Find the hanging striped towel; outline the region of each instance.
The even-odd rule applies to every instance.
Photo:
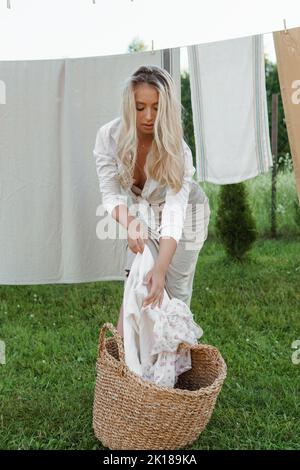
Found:
[[[267,172],[272,165],[266,95],[263,36],[256,35],[248,37],[221,41],[200,45],[187,46],[188,55],[194,130],[196,149],[196,174],[199,180],[220,184],[237,183]]]

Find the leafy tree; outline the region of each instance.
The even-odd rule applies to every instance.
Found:
[[[147,47],[143,40],[141,40],[137,37],[135,37],[129,45],[128,48],[128,52],[131,53],[145,51],[147,50],[148,46]]]
[[[193,119],[191,99],[190,82],[189,74],[186,72],[181,73],[181,103],[183,107],[182,114],[182,122],[184,135],[184,139],[190,147],[193,155],[194,162],[194,166],[196,166],[196,155],[194,133]]]
[[[277,93],[279,94],[278,99],[278,153],[277,166],[279,170],[292,169],[292,161],[286,125],[284,112],[282,99],[280,90],[280,86],[277,65],[265,57],[265,65],[266,87],[268,109],[269,127],[270,137],[271,139],[272,115],[272,94]]]

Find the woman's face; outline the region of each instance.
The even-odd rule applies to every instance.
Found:
[[[150,85],[144,83],[136,86],[135,91],[136,113],[137,117],[136,121],[136,125],[138,133],[142,136],[149,136],[153,134],[154,130],[154,124],[157,112],[158,106],[159,94],[156,88]],[[147,128],[147,124],[149,125]]]

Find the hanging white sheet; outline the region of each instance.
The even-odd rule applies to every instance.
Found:
[[[143,64],[159,65],[168,69],[175,80],[180,100],[180,49],[172,49],[169,55],[167,50],[97,57],[59,60],[19,61],[0,61],[0,188],[0,284],[36,284],[85,282],[101,280],[123,280],[126,257],[126,240],[120,238],[99,240],[96,227],[103,223],[104,216],[97,212],[101,203],[93,152],[97,131],[105,123],[120,115],[123,85],[127,77]]]

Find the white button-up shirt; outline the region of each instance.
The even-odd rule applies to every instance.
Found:
[[[116,151],[119,133],[121,126],[121,116],[101,126],[97,133],[95,145],[93,152],[96,160],[96,166],[99,182],[99,186],[102,197],[102,203],[107,212],[111,215],[114,208],[118,205],[123,204],[128,207],[128,195],[135,200],[136,196],[130,187],[126,192],[120,185],[117,178],[121,163],[118,158]],[[182,188],[176,193],[173,189],[166,187],[160,187],[158,182],[151,178],[147,178],[143,189],[141,193],[141,198],[151,203],[164,202],[161,219],[161,224],[158,228],[159,238],[162,236],[171,236],[178,242],[181,237],[192,183],[195,170],[193,164],[192,153],[186,142],[182,139],[183,150],[185,163],[185,173]]]

